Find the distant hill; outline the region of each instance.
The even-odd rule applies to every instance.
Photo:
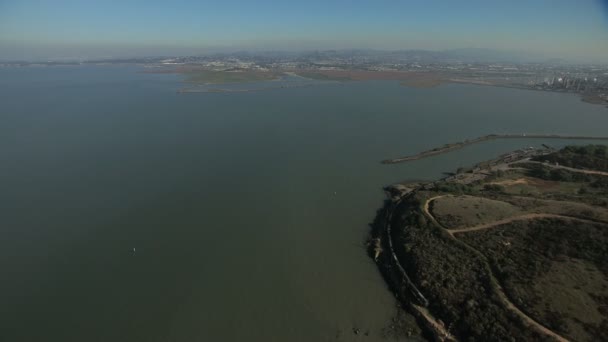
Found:
[[[426,63],[453,63],[457,62],[468,63],[544,63],[559,64],[566,63],[565,59],[551,58],[537,54],[521,51],[500,50],[480,48],[460,48],[454,49],[437,51],[416,49],[398,50],[351,49],[331,50],[318,50],[302,52],[285,51],[259,52],[246,52],[230,53],[231,55],[254,56],[271,56],[275,57],[284,56],[299,56],[305,58],[334,58],[338,57],[343,58],[367,56],[376,61],[416,61]]]

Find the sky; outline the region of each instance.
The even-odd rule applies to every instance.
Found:
[[[196,54],[235,50],[298,50],[368,48],[393,50],[410,49],[442,50],[460,48],[482,48],[517,51],[577,61],[608,62],[608,0],[313,0],[224,0],[220,1],[192,0],[106,0],[102,1],[80,0],[0,0],[0,59],[91,58]]]

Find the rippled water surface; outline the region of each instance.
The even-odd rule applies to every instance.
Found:
[[[408,179],[433,179],[456,169],[519,147],[540,144],[538,140],[493,141],[440,156],[406,164],[380,165],[379,160],[413,153],[447,143],[492,133],[555,133],[583,135],[604,135],[608,126],[608,109],[583,103],[574,95],[463,85],[445,85],[430,89],[405,88],[394,82],[367,82],[265,90],[260,92],[177,94],[182,85],[176,75],[145,74],[132,67],[54,67],[0,69],[0,273],[0,341],[384,341],[382,331],[395,313],[395,303],[371,261],[367,258],[363,244],[371,221],[384,198],[381,186]],[[362,329],[355,337],[353,328]],[[565,142],[548,141],[558,146]]]

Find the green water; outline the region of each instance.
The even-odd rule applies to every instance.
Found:
[[[441,174],[522,146],[541,144],[540,140],[495,141],[408,164],[380,165],[379,160],[410,154],[442,144],[493,133],[558,133],[576,135],[604,135],[608,126],[608,109],[583,103],[572,95],[461,85],[447,85],[431,89],[404,88],[393,82],[369,82],[240,93],[176,94],[181,85],[177,76],[143,74],[125,66],[0,69],[0,272],[0,341],[384,341],[382,331],[395,313],[395,303],[363,247],[369,224],[385,198],[380,187],[401,180],[438,178]],[[370,334],[354,336],[353,327]],[[548,141],[556,146],[566,142]]]

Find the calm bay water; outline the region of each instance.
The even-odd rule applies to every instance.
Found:
[[[144,74],[131,67],[60,67],[46,68],[0,69],[0,273],[0,341],[384,341],[380,334],[395,313],[395,303],[363,247],[369,224],[384,199],[381,186],[408,179],[429,179],[516,148],[542,143],[538,140],[495,141],[413,163],[388,166],[379,164],[379,160],[413,153],[442,144],[493,133],[556,133],[578,135],[604,135],[608,126],[608,109],[583,103],[575,95],[462,85],[446,85],[431,89],[404,88],[393,82],[369,82],[239,93],[176,94],[181,85],[177,76]],[[353,335],[353,326],[370,335]],[[558,147],[566,142],[548,141]]]

